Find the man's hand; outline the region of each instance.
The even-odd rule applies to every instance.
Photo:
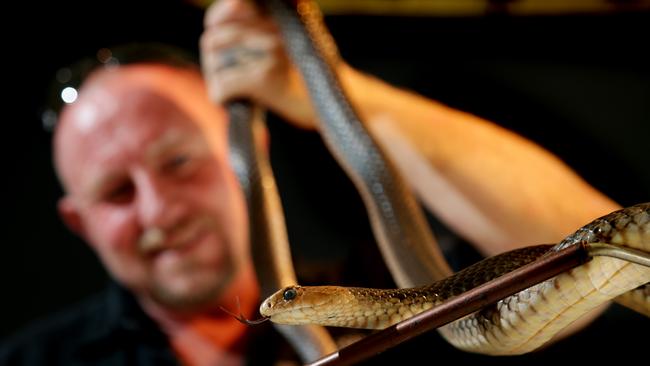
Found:
[[[202,69],[211,99],[217,103],[224,103],[235,98],[249,98],[281,115],[298,127],[315,128],[314,113],[301,77],[286,55],[282,39],[277,27],[269,17],[262,14],[251,2],[242,0],[222,0],[216,2],[207,10],[204,21],[205,28],[200,41]]]

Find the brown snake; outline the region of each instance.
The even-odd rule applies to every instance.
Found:
[[[650,203],[644,203],[611,213],[588,224],[553,247],[541,246],[519,249],[486,259],[450,277],[427,286],[404,289],[373,289],[320,286],[309,287],[291,286],[277,292],[260,305],[260,312],[275,322],[285,324],[317,324],[334,326],[381,329],[432,307],[451,297],[534,260],[550,250],[558,250],[570,245],[594,243],[608,243],[650,251]],[[623,304],[635,303],[632,307],[650,316],[650,304],[647,284],[650,280],[650,268],[618,259],[605,257],[597,257],[589,262],[502,300],[494,305],[449,324],[439,329],[448,342],[463,350],[488,354],[520,354],[536,349],[577,318],[601,304],[623,294]]]
[[[451,297],[532,261],[549,251],[580,243],[608,243],[650,251],[650,203],[645,203],[612,213],[585,226],[554,247],[533,247],[517,250],[487,259],[452,276],[423,220],[414,200],[392,166],[362,126],[339,86],[335,75],[322,55],[330,52],[317,49],[301,29],[302,25],[279,0],[268,0],[271,12],[280,25],[291,57],[300,69],[307,84],[319,117],[320,129],[325,141],[358,188],[367,206],[381,251],[398,285],[412,288],[384,290],[325,286],[312,287],[288,286],[270,296],[260,307],[260,312],[278,324],[314,324],[363,328],[383,328],[434,306]],[[650,315],[650,303],[648,286],[637,288],[650,282],[650,268],[618,259],[599,257],[589,262],[502,300],[492,306],[458,320],[439,329],[447,340],[460,349],[489,354],[518,354],[530,351],[540,346],[573,321],[598,305],[622,295],[619,302]],[[287,265],[286,261],[274,260],[262,266],[281,268]],[[310,22],[308,2],[299,2],[304,5],[300,13]],[[429,286],[412,286],[438,280]],[[277,282],[287,282],[279,275]]]

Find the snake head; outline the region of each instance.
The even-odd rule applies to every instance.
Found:
[[[319,318],[331,316],[331,313],[336,311],[341,300],[349,296],[349,292],[345,288],[334,286],[304,286],[292,285],[284,288],[276,292],[267,298],[261,305],[259,310],[261,314],[276,323],[297,325],[302,324],[319,323],[323,321]]]
[[[260,314],[266,317],[270,317],[272,321],[274,316],[277,318],[278,314],[282,314],[283,312],[295,310],[299,306],[303,292],[303,287],[296,285],[286,287],[276,292],[267,298],[260,306]]]

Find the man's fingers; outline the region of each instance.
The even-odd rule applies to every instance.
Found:
[[[204,17],[204,27],[207,28],[228,22],[233,21],[251,20],[259,16],[257,9],[251,1],[243,0],[218,0],[208,8]]]

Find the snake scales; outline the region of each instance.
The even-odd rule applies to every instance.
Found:
[[[290,286],[275,293],[261,305],[260,312],[275,322],[286,324],[315,323],[325,325],[364,328],[384,328],[432,307],[447,299],[532,261],[549,251],[558,250],[570,245],[605,242],[650,251],[650,202],[620,210],[598,219],[580,229],[555,246],[538,246],[519,249],[486,259],[447,278],[429,285],[407,289],[390,289],[386,290],[327,286],[304,287]],[[650,315],[647,283],[650,282],[650,268],[617,259],[598,257],[585,264],[500,301],[496,304],[441,328],[441,333],[450,343],[463,350],[488,354],[520,354],[536,349],[577,318],[597,306],[624,293],[624,304],[634,300],[638,309]]]
[[[650,251],[650,233],[649,204],[643,204],[613,213],[584,227],[553,248],[545,247],[526,248],[490,258],[452,276],[433,239],[413,198],[395,170],[361,124],[346,99],[328,62],[332,63],[332,49],[323,49],[313,40],[320,35],[306,32],[297,16],[281,0],[270,0],[268,8],[280,26],[290,55],[303,74],[319,117],[320,129],[326,143],[358,188],[368,209],[380,249],[398,285],[411,289],[379,290],[328,286],[318,287],[289,286],[270,296],[260,307],[261,313],[277,323],[292,324],[314,324],[368,328],[383,328],[433,306],[448,298],[529,262],[546,252],[581,242],[603,242],[626,245]],[[511,354],[524,353],[538,347],[572,321],[594,307],[621,294],[627,294],[625,302],[647,312],[649,304],[647,287],[630,291],[650,281],[650,269],[612,258],[596,258],[591,262],[500,301],[494,305],[439,329],[453,345],[465,350],[490,354]],[[317,25],[309,2],[300,2],[301,14],[312,29]],[[412,287],[438,279],[433,285]],[[287,264],[270,263],[265,265],[280,267]]]

